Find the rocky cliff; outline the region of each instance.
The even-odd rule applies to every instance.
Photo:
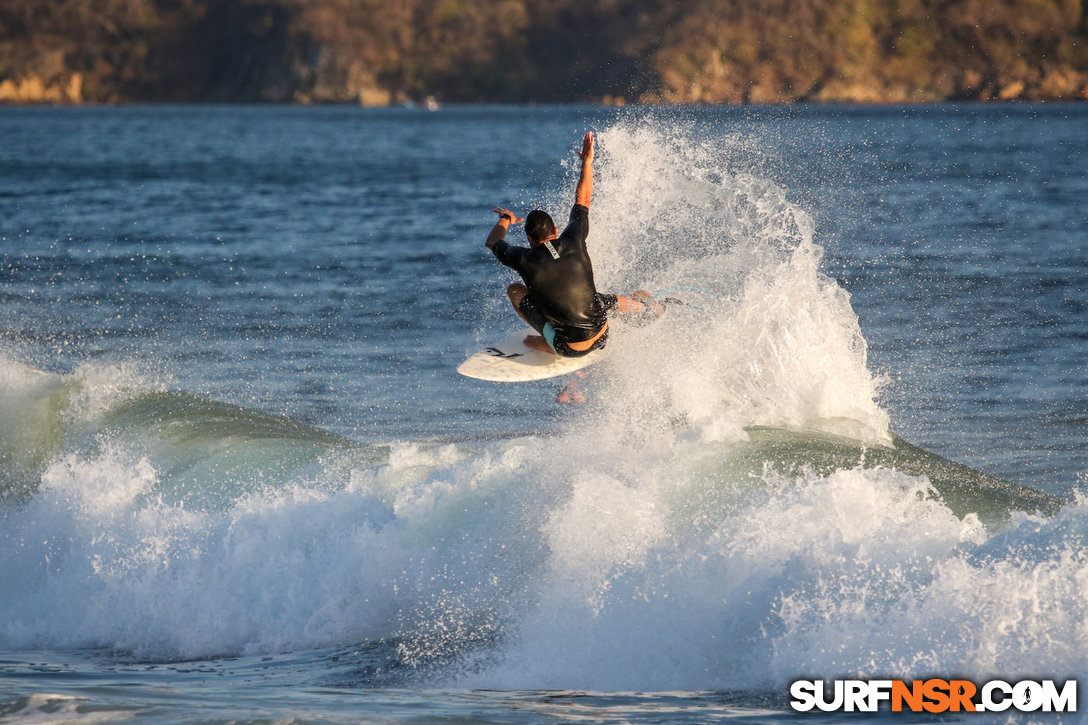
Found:
[[[0,0],[0,102],[42,103],[176,101],[358,102],[376,106],[433,97],[446,101],[566,102],[603,100],[684,103],[768,103],[798,101],[910,102],[952,99],[1088,99],[1088,0],[601,0],[49,0]]]

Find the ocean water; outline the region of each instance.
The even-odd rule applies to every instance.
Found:
[[[1088,105],[756,108],[449,107],[442,110],[267,107],[0,108],[0,705],[0,721],[25,722],[835,722],[789,709],[790,681],[851,677],[1084,678],[1088,670],[1088,267]],[[503,386],[456,375],[461,358],[519,327],[502,291],[512,279],[483,246],[496,206],[549,209],[562,220],[572,200],[579,138],[590,129],[600,138],[589,245],[601,289],[663,292],[684,302],[648,326],[617,322],[606,360],[587,371],[584,405],[556,403],[562,380]]]

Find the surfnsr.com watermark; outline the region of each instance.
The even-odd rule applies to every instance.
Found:
[[[793,682],[790,688],[792,709],[802,712],[818,711],[877,712],[886,702],[892,712],[1002,712],[1011,709],[1022,712],[1077,712],[1077,680],[1069,680],[1060,685],[1052,680],[1025,680],[1014,683],[996,680],[977,685],[969,680],[928,679],[907,681],[897,680],[836,680],[828,682],[821,680],[800,680]]]

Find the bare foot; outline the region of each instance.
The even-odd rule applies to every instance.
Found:
[[[587,397],[580,389],[578,385],[578,379],[584,379],[588,375],[583,371],[575,371],[572,376],[557,395],[557,402],[567,404],[582,404],[587,401]]]
[[[542,336],[536,335],[527,335],[524,340],[524,344],[531,349],[540,351],[552,354],[556,354],[554,350],[549,346],[546,340]]]
[[[581,404],[585,403],[587,399],[584,393],[578,390],[574,382],[570,382],[557,394],[557,402],[565,404]]]

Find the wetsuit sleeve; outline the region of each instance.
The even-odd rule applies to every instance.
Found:
[[[606,313],[615,309],[618,304],[618,299],[616,295],[612,294],[597,293],[597,298]]]
[[[510,245],[504,239],[495,243],[491,250],[501,263],[516,270],[518,269],[526,249]]]
[[[575,204],[572,208],[568,224],[561,235],[561,237],[575,240],[581,244],[584,244],[589,232],[589,210],[585,205]]]

